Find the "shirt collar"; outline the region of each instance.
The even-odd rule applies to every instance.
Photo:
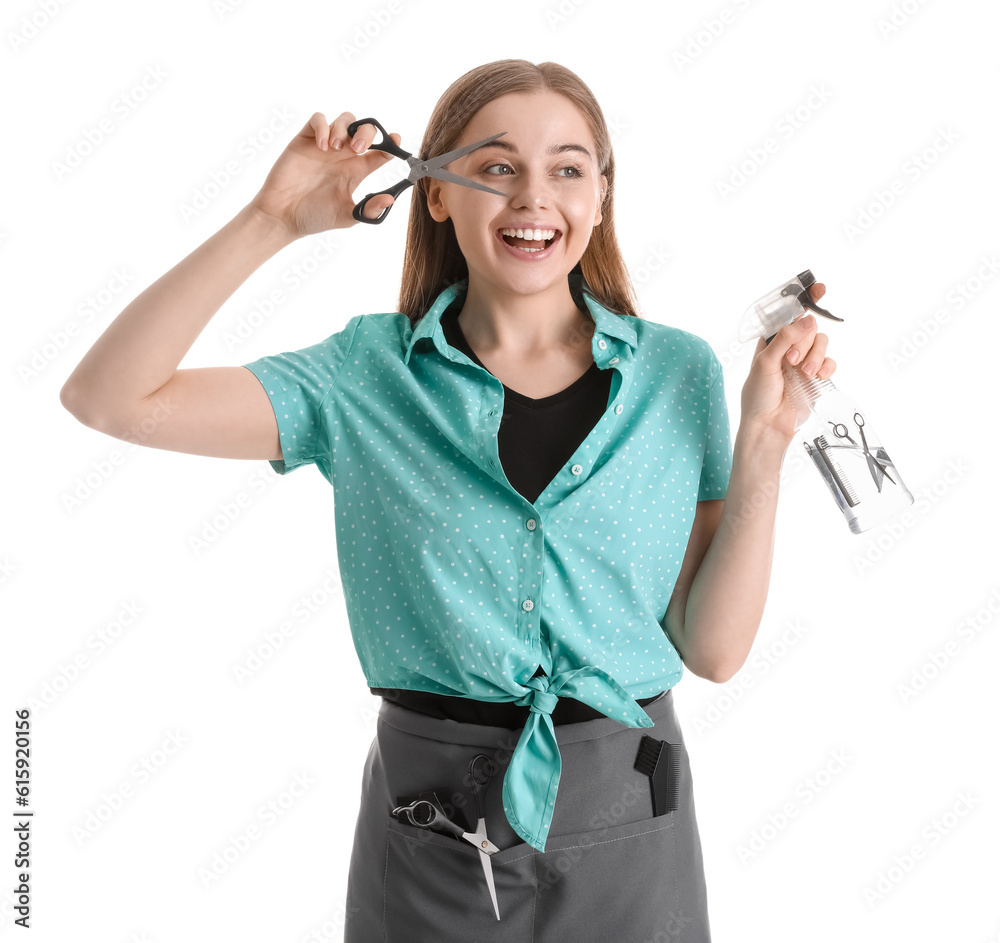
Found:
[[[636,329],[629,323],[632,317],[613,313],[584,291],[583,297],[595,325],[592,343],[595,361],[603,367],[608,360],[622,356],[626,351],[626,344],[629,353],[637,347]],[[441,324],[441,317],[454,301],[467,292],[468,282],[467,278],[451,284],[440,293],[413,330],[404,354],[404,363],[408,363],[416,343],[422,338],[429,338],[440,353],[449,359],[453,359],[453,353],[446,340]],[[617,347],[617,354],[611,349]]]

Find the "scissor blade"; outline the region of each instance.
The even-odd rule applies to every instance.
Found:
[[[448,152],[422,162],[428,166],[431,170],[436,170],[446,165],[456,159],[505,135],[508,132],[501,132],[487,138]]]
[[[487,882],[495,913],[497,920],[500,920],[500,916],[499,911],[494,879],[492,869],[492,863],[489,854],[481,850],[480,855],[482,865]]]
[[[465,178],[451,172],[438,169],[440,170],[433,170],[420,176],[429,176],[446,182],[450,182],[485,191],[496,195],[507,196],[503,192],[475,182],[467,178]]]
[[[870,472],[876,485],[879,494],[882,489],[882,478],[884,471],[873,455],[869,451],[866,456]]]
[[[495,852],[483,850],[490,847],[498,850],[487,838],[486,833],[485,818],[478,818],[476,835],[480,845],[480,856],[481,862],[488,886],[497,920],[500,920],[500,916],[490,855]]]
[[[411,170],[409,178],[413,182],[425,176],[430,176],[446,182],[450,182],[484,191],[495,195],[506,196],[504,192],[472,181],[468,179],[442,169],[446,165],[456,159],[503,136],[506,132],[501,132],[492,136],[424,161],[416,162],[411,162]]]

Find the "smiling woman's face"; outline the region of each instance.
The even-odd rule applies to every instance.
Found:
[[[473,117],[455,146],[459,147],[507,131],[500,139],[447,165],[448,171],[503,192],[503,197],[453,183],[428,180],[428,210],[438,223],[450,218],[470,273],[470,284],[483,281],[504,292],[535,294],[556,285],[566,286],[566,277],[585,252],[593,227],[601,221],[601,195],[607,180],[599,174],[594,142],[585,116],[563,95],[546,91],[505,95],[484,106]],[[529,228],[543,233],[526,233],[520,238],[510,232]]]

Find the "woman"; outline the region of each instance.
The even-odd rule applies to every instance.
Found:
[[[312,347],[261,358],[244,366],[179,370],[178,363],[217,309],[260,264],[300,236],[352,225],[353,191],[389,158],[369,148],[378,132],[368,124],[349,137],[350,112],[329,123],[317,112],[276,162],[259,193],[231,222],[133,301],[99,338],[64,386],[61,400],[83,423],[122,436],[169,398],[172,408],[143,444],[204,455],[268,459],[280,474],[313,462],[334,487],[339,562],[356,649],[373,692],[382,696],[377,733],[365,766],[348,890],[346,940],[709,940],[706,894],[688,763],[670,692],[683,669],[722,683],[742,667],[754,639],[766,599],[780,463],[794,430],[795,410],[783,396],[782,358],[824,378],[836,369],[811,315],[780,330],[768,347],[760,342],[742,394],[742,417],[731,452],[720,363],[701,338],[639,317],[613,228],[614,162],[602,111],[580,78],[557,64],[504,60],[476,68],[451,85],[435,108],[419,153],[433,156],[505,131],[501,138],[449,164],[449,171],[500,193],[424,178],[413,194],[398,313],[357,315],[340,331]],[[400,807],[430,792],[461,829],[477,832],[479,791],[492,855],[409,819]],[[660,742],[674,779],[657,803],[639,753]],[[486,755],[493,777],[478,790],[470,774],[473,758]],[[381,195],[365,208],[372,219],[393,202]]]

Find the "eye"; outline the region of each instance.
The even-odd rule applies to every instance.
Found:
[[[571,165],[567,165],[559,169],[563,171],[570,171],[570,173],[565,175],[570,178],[581,178],[585,176],[581,167],[572,163]]]
[[[502,163],[497,163],[499,164],[490,165],[483,170],[484,173],[492,173],[495,168],[501,168],[504,170],[512,171],[509,165]],[[492,175],[510,175],[502,172],[497,172]]]

